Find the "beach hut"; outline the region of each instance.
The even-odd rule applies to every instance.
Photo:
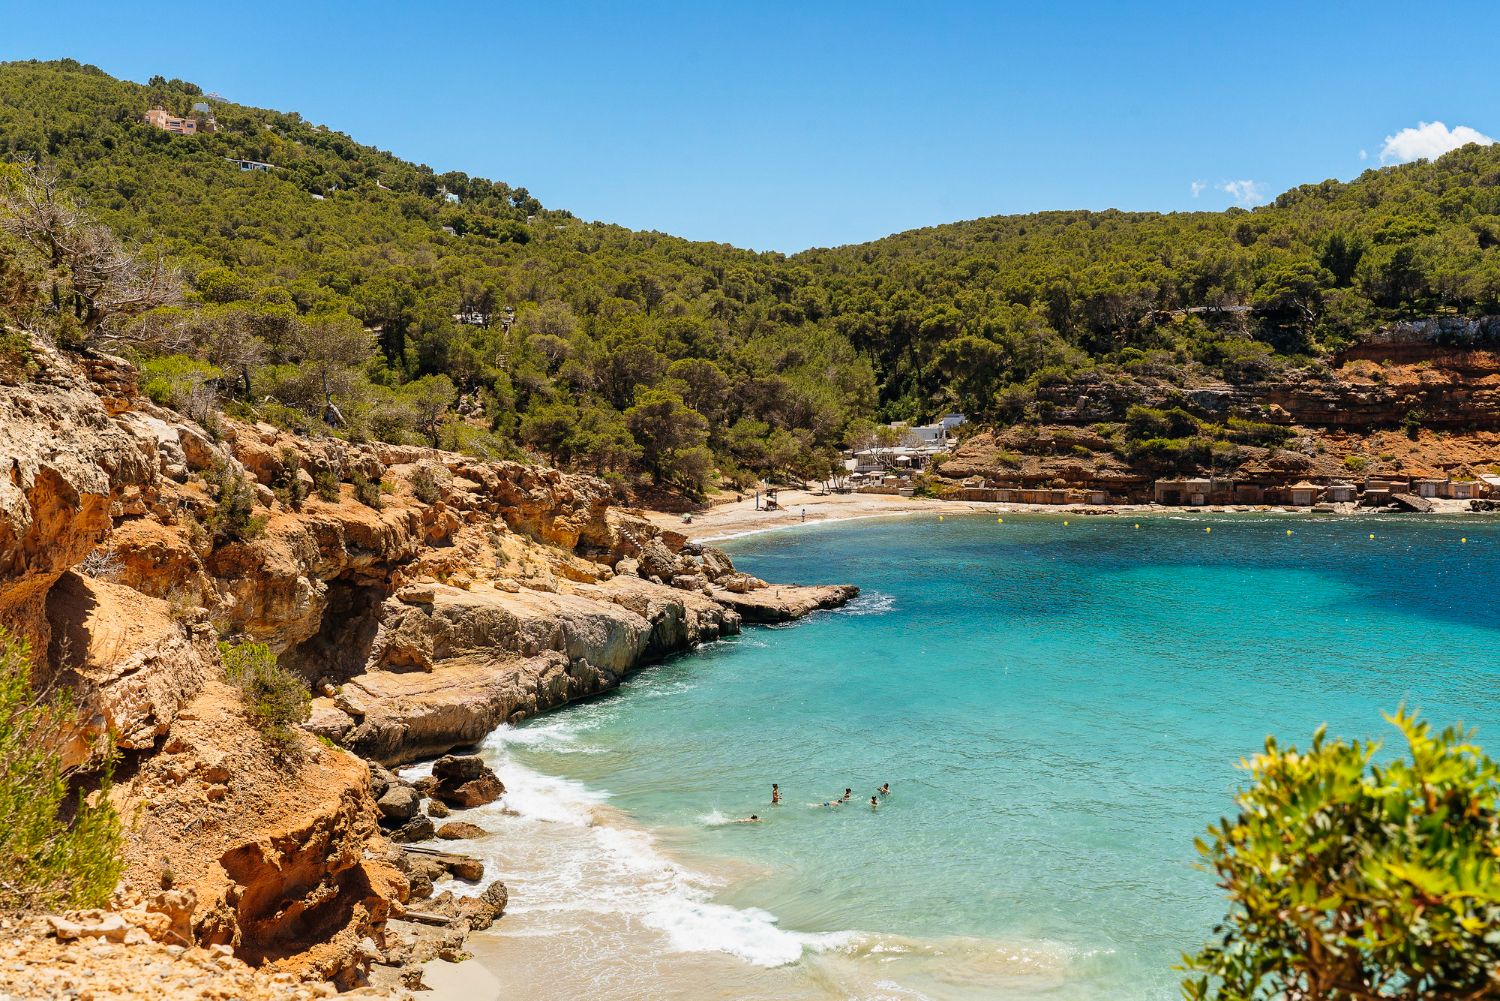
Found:
[[[1236,484],[1234,492],[1235,503],[1245,505],[1256,505],[1264,503],[1265,492],[1261,487],[1250,484]]]
[[[1320,491],[1319,487],[1306,481],[1302,481],[1293,485],[1289,489],[1291,505],[1300,507],[1311,506],[1316,503]]]
[[[1430,479],[1417,479],[1411,482],[1411,492],[1419,497],[1430,498],[1446,496],[1448,480]]]
[[[1357,500],[1357,487],[1351,483],[1335,483],[1328,486],[1326,500],[1331,503],[1351,503]]]
[[[1213,483],[1210,479],[1195,478],[1184,481],[1184,490],[1186,502],[1192,506],[1205,506],[1210,502]]]
[[[1154,482],[1154,502],[1163,505],[1178,505],[1184,503],[1186,481],[1179,479],[1159,479]]]
[[[1449,498],[1467,500],[1476,498],[1481,496],[1482,483],[1475,481],[1454,480],[1449,483]]]

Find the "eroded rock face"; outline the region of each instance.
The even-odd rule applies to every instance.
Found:
[[[113,507],[132,488],[150,487],[157,477],[154,444],[134,437],[127,428],[112,418],[77,364],[67,356],[36,343],[33,353],[39,369],[34,378],[18,385],[0,385],[0,580],[59,571],[80,562],[111,530]]]
[[[144,759],[137,771],[111,794],[123,816],[136,818],[127,847],[125,884],[147,893],[171,878],[174,889],[194,892],[197,903],[192,931],[198,943],[224,943],[253,965],[271,962],[291,971],[351,983],[370,960],[363,958],[358,944],[368,936],[380,941],[392,901],[406,898],[406,879],[379,858],[382,851],[368,768],[354,756],[306,741],[293,759],[279,758],[238,712],[238,694],[223,683],[211,680],[167,731],[159,754]]]
[[[90,741],[108,731],[122,750],[150,749],[167,732],[188,703],[196,697],[218,662],[213,633],[207,622],[173,619],[166,603],[124,586],[66,571],[47,590],[44,598],[51,672],[40,672],[38,679],[72,687],[80,704],[89,710],[88,726],[70,745],[64,759],[70,765],[84,761],[91,752]]]

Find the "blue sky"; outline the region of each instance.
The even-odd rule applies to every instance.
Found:
[[[862,241],[914,227],[988,215],[1056,208],[1183,210],[1258,203],[1298,183],[1352,177],[1368,167],[1443,148],[1452,128],[1500,136],[1500,86],[1484,47],[1500,27],[1500,4],[1087,3],[693,3],[285,4],[23,3],[0,0],[0,59],[75,57],[123,78],[182,77],[243,103],[294,111],[411,160],[525,186],[547,205],[626,226],[785,252]]]

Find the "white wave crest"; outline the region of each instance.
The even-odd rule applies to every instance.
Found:
[[[853,616],[881,615],[896,609],[896,599],[894,595],[873,591],[859,595],[842,607],[832,610],[830,614]]]

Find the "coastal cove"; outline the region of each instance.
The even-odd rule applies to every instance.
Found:
[[[1493,744],[1500,610],[1487,584],[1500,575],[1500,523],[1487,518],[1208,516],[1107,517],[946,515],[813,525],[725,542],[738,564],[764,578],[805,583],[851,581],[864,591],[852,605],[787,626],[753,629],[632,675],[616,692],[496,732],[483,746],[509,790],[503,803],[472,812],[491,836],[464,844],[512,888],[507,917],[468,946],[511,993],[537,997],[837,997],[1176,998],[1178,952],[1196,947],[1225,910],[1209,877],[1194,869],[1193,838],[1230,808],[1238,760],[1259,750],[1267,733],[1304,746],[1319,723],[1344,736],[1396,737],[1379,716],[1405,701],[1440,726],[1463,720]],[[808,808],[852,786],[857,801],[888,780],[894,792],[881,807]],[[786,804],[769,808],[769,782],[780,782]],[[723,824],[757,812],[764,824]]]

